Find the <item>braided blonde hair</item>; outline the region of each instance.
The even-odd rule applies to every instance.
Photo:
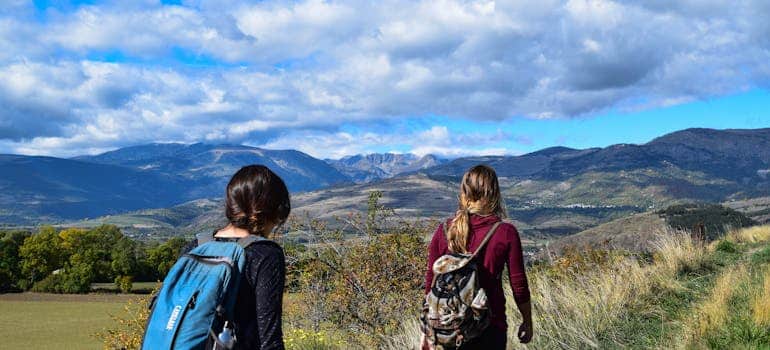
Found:
[[[489,215],[493,214],[505,219],[507,215],[500,191],[497,177],[494,169],[485,165],[477,165],[468,170],[463,176],[460,189],[458,209],[450,226],[446,232],[449,250],[456,253],[467,253],[467,240],[471,229],[470,214]]]

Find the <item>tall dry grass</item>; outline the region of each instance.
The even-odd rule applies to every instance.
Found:
[[[399,332],[385,340],[383,349],[392,350],[415,350],[421,348],[421,332],[419,328],[418,320],[414,318],[407,318],[402,321]]]
[[[670,231],[664,231],[657,234],[653,245],[656,249],[654,263],[650,264],[639,263],[634,257],[626,257],[607,266],[599,266],[572,274],[564,275],[530,274],[530,281],[532,293],[534,321],[536,328],[536,339],[529,345],[520,345],[514,336],[509,339],[515,348],[600,348],[603,342],[613,342],[619,346],[623,346],[619,339],[623,335],[614,331],[613,326],[627,315],[635,304],[644,296],[649,295],[655,286],[663,284],[668,287],[675,282],[675,276],[684,269],[696,269],[704,260],[703,247],[693,243],[688,235]],[[510,325],[519,324],[518,313],[514,303],[509,303],[508,313]]]
[[[699,339],[708,334],[723,327],[730,317],[728,303],[731,297],[736,293],[739,286],[747,282],[749,277],[748,272],[745,265],[739,265],[728,270],[721,274],[717,279],[715,285],[710,294],[698,307],[692,324],[688,326],[689,330],[687,334]]]
[[[768,267],[765,272],[763,278],[762,289],[756,291],[754,295],[751,307],[752,313],[752,320],[757,326],[764,327],[770,327],[770,267]]]
[[[770,225],[766,225],[764,226],[755,226],[734,231],[733,231],[728,235],[728,239],[738,243],[754,243],[765,242],[770,241]]]
[[[535,348],[551,348],[600,347],[599,334],[610,329],[612,325],[628,308],[629,304],[634,302],[635,296],[648,293],[650,288],[650,271],[631,258],[609,266],[570,276],[562,276],[532,275],[530,280],[533,297],[533,315],[538,337],[531,346]],[[518,312],[514,303],[509,303],[508,313],[511,325],[519,325]],[[519,343],[512,338],[512,343]],[[508,299],[512,300],[509,294]]]
[[[687,233],[683,233],[672,230],[666,230],[658,233],[655,240],[652,245],[654,251],[655,263],[649,268],[657,270],[658,274],[663,274],[668,278],[672,277],[681,272],[686,271],[692,271],[698,269],[703,263],[706,256],[706,252],[703,246],[699,243],[693,241]]]

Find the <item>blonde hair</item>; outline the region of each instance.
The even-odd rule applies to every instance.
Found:
[[[493,214],[505,219],[507,215],[500,191],[497,177],[494,169],[485,165],[477,165],[468,170],[463,176],[460,189],[458,209],[449,229],[446,231],[449,250],[456,253],[467,253],[467,240],[471,229],[470,220],[470,214],[489,215]]]

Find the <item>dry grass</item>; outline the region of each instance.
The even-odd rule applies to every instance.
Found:
[[[705,254],[703,247],[693,243],[689,236],[671,231],[658,232],[653,245],[657,249],[655,262],[651,264],[641,264],[632,258],[626,258],[605,267],[599,267],[573,275],[548,277],[544,274],[534,274],[530,276],[533,296],[534,321],[537,326],[537,334],[535,340],[528,346],[520,345],[515,339],[511,339],[511,343],[522,348],[601,348],[600,334],[605,341],[623,337],[620,333],[614,334],[613,326],[630,312],[636,301],[649,294],[657,286],[663,285],[667,286],[676,285],[675,276],[685,269],[696,269],[703,263]],[[518,324],[518,312],[513,303],[509,303],[508,314],[512,325]],[[618,346],[624,345],[617,341]]]
[[[727,271],[720,275],[716,281],[715,285],[707,299],[700,304],[693,322],[694,324],[690,326],[691,331],[686,333],[690,335],[699,338],[713,331],[721,328],[727,321],[730,317],[728,303],[730,299],[736,292],[738,286],[746,282],[749,278],[747,270],[743,264]]]
[[[415,350],[421,348],[421,332],[419,328],[418,320],[413,318],[409,318],[402,321],[400,332],[386,340],[383,349],[392,350],[405,350],[403,349]]]
[[[752,319],[757,326],[764,327],[770,327],[770,267],[764,272],[763,288],[757,291],[753,299],[751,308],[752,310]]]
[[[653,245],[656,257],[654,267],[658,269],[668,277],[672,277],[683,271],[690,271],[695,270],[702,265],[706,256],[706,252],[703,246],[693,241],[687,233],[682,233],[671,230],[667,230],[659,233]]]
[[[770,225],[766,225],[762,226],[756,226],[733,231],[728,235],[728,239],[738,243],[752,243],[765,242],[770,241]]]
[[[612,324],[627,308],[631,296],[647,292],[649,288],[649,272],[634,261],[627,260],[607,268],[591,271],[569,278],[534,275],[531,281],[534,302],[533,307],[540,338],[534,347],[570,347],[576,344],[581,344],[593,347],[599,347],[598,334],[608,329]],[[507,314],[511,316],[519,314],[512,302]],[[517,325],[519,320],[512,320],[511,325]]]

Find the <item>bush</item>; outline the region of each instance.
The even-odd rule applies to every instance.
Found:
[[[133,277],[131,276],[118,276],[119,277],[116,277],[114,283],[115,281],[116,288],[122,293],[129,293],[132,291],[133,283]]]
[[[716,246],[716,250],[728,253],[736,253],[739,251],[738,246],[734,243],[730,241],[725,239],[718,242]]]
[[[157,294],[158,288],[149,296],[143,297],[137,300],[130,300],[125,304],[123,313],[118,315],[110,315],[113,321],[108,327],[94,336],[102,341],[105,349],[140,349],[145,327],[150,313],[148,306],[153,295]]]
[[[59,293],[89,293],[92,279],[88,267],[75,267],[65,270],[59,270],[33,285],[32,291],[36,292]]]
[[[287,320],[298,328],[308,328],[317,330],[329,321],[359,347],[368,348],[377,347],[398,330],[404,316],[416,317],[420,307],[425,265],[425,243],[423,239],[432,229],[432,222],[422,225],[399,220],[392,211],[377,204],[381,193],[374,192],[370,195],[368,215],[361,216],[352,215],[345,220],[339,219],[341,224],[355,229],[346,233],[341,230],[330,229],[326,223],[314,220],[299,224],[294,230],[308,233],[312,248],[303,253],[296,266],[301,266],[299,293],[313,296],[308,298],[299,298],[296,313],[287,315]],[[349,237],[353,232],[358,235]]]

